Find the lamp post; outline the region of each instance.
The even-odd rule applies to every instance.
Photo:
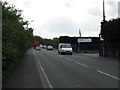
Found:
[[[103,1],[103,23],[105,20],[105,16],[106,18],[105,13],[105,5],[104,0]]]
[[[79,28],[79,33],[78,44],[78,54],[80,51],[80,40],[79,40],[81,36],[81,32]]]

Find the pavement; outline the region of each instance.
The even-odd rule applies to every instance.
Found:
[[[115,62],[119,64],[118,60],[119,62],[119,59],[115,58],[108,57],[100,56],[99,57],[99,53],[82,53],[79,55],[82,55],[93,58],[98,58],[98,57],[102,59],[100,60],[106,60],[110,62]]]
[[[3,89],[10,88],[43,88],[43,87],[40,75],[39,76],[39,72],[34,58],[33,51],[34,50],[30,49],[25,56],[21,61],[16,68],[14,72],[3,85]]]
[[[93,57],[99,57],[99,54],[97,53],[91,54],[93,53],[86,53],[88,54],[82,53],[81,55]]]

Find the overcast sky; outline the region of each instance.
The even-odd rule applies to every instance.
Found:
[[[26,21],[27,20],[30,21],[30,25],[28,25],[34,29],[34,30],[33,34],[36,35],[40,36],[44,38],[52,38],[61,36],[65,35],[70,36],[79,36],[79,28],[80,28],[82,36],[84,37],[91,36],[91,37],[96,36],[96,38],[99,34],[100,30],[100,23],[102,20],[102,9],[103,11],[102,4],[103,0],[1,0],[3,1],[7,1],[11,4],[15,5],[15,7],[21,10],[23,10],[22,15]],[[120,1],[120,0],[105,0],[105,6],[106,16],[106,20],[109,20],[113,18],[117,18],[118,16],[118,1]]]

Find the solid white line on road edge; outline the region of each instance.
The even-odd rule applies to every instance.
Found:
[[[44,69],[43,69],[41,64],[40,63],[38,58],[34,52],[33,50],[33,53],[35,57],[35,59],[38,63],[45,77],[45,79],[46,79],[48,84],[51,89],[52,89],[52,86],[50,82],[45,73]],[[39,68],[38,67],[38,69],[39,69]],[[46,87],[45,86],[45,88],[46,88]]]
[[[89,67],[86,65],[75,61],[75,63],[79,64],[85,67]]]
[[[99,70],[96,71],[98,72],[105,75],[115,79],[120,80],[120,79],[116,77],[109,74],[103,72]]]

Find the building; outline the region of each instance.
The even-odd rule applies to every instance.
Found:
[[[59,38],[59,43],[70,43],[72,45],[73,51],[73,52],[88,53],[98,53],[99,52],[99,48],[100,42],[99,37],[72,37],[66,36],[62,36],[60,37]]]

